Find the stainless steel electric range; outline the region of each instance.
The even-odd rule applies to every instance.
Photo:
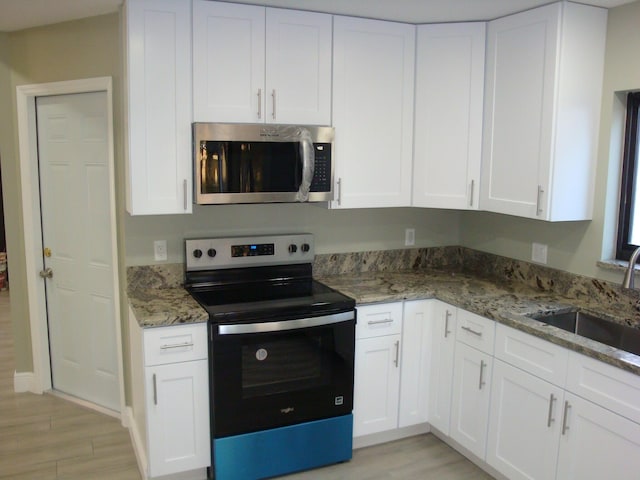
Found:
[[[284,235],[186,240],[185,287],[209,313],[209,354],[212,448],[211,477],[220,480],[236,480],[265,478],[351,459],[355,326],[356,320],[355,301],[313,279],[314,242],[311,234]]]

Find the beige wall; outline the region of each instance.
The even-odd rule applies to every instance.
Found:
[[[620,273],[599,268],[595,263],[601,259],[612,259],[616,224],[622,121],[621,95],[616,96],[615,92],[640,88],[640,64],[637,53],[640,49],[640,1],[609,10],[602,108],[594,201],[594,220],[587,222],[570,222],[553,224],[544,222],[488,213],[466,212],[462,215],[461,240],[465,246],[527,261],[531,260],[531,242],[546,243],[549,247],[549,266],[592,277],[618,282],[623,279]]]
[[[2,151],[3,185],[10,277],[12,320],[15,339],[16,368],[19,373],[33,370],[26,290],[26,273],[24,260],[25,256],[21,212],[21,195],[18,163],[15,98],[15,88],[19,85],[106,76],[114,76],[114,102],[116,118],[120,118],[119,82],[120,61],[119,38],[119,16],[112,14],[1,35],[0,40],[0,58],[3,68],[0,72],[0,106],[7,106],[3,120],[10,119],[9,129],[0,128],[0,147]],[[9,69],[9,84],[3,81],[3,69]],[[116,147],[117,164],[123,163]]]

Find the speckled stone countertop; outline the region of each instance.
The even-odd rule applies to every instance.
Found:
[[[525,316],[534,313],[568,310],[577,307],[617,322],[640,328],[640,295],[636,292],[621,293],[618,285],[459,247],[432,248],[346,254],[317,255],[314,264],[314,274],[317,279],[355,299],[358,304],[434,298],[499,322],[640,375],[640,357],[539,322]],[[129,267],[127,273],[129,303],[139,324],[145,328],[207,321],[208,315],[182,287],[183,265],[155,266]]]

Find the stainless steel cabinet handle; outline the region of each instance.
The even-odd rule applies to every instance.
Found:
[[[550,396],[549,404],[548,417],[547,426],[551,428],[551,423],[555,421],[552,416],[553,409],[553,405],[556,399],[554,395],[552,393]]]
[[[394,363],[395,367],[398,367],[399,365],[399,341],[396,341],[395,344],[395,358]]]
[[[176,348],[189,347],[195,346],[193,342],[183,342],[185,343],[175,344],[165,344],[160,346],[160,350],[164,350]]]
[[[569,430],[568,421],[568,411],[571,407],[568,401],[565,401],[564,408],[563,416],[562,431],[562,435],[565,435],[568,430]]]
[[[187,196],[188,198],[187,187],[187,179],[184,179],[183,182],[183,206],[184,210],[187,210],[188,206],[187,202],[188,202]]]
[[[474,194],[474,187],[475,181],[473,180],[471,180],[470,191],[470,195],[469,206],[471,207],[473,206]]]
[[[445,314],[445,323],[444,334],[444,338],[447,338],[448,336],[451,332],[449,329],[449,317],[452,315],[450,311],[446,309]]]
[[[48,267],[43,270],[39,272],[40,277],[43,278],[47,278],[51,279],[53,277],[53,273],[52,269]]]
[[[274,88],[272,91],[272,117],[275,121],[276,117],[276,91]]]
[[[479,382],[479,390],[482,390],[482,388],[485,384],[485,382],[483,380],[483,371],[484,369],[487,365],[482,359],[480,363]]]
[[[337,191],[338,189],[337,196],[337,203],[339,207],[341,204],[342,183],[342,181],[340,177],[337,181]]]
[[[479,332],[474,330],[469,327],[465,326],[461,326],[461,330],[462,329],[470,333],[479,337],[482,337],[482,332]]]
[[[153,374],[152,378],[153,382],[153,399],[154,405],[157,405],[158,404],[157,399],[157,387],[156,374]]]
[[[541,185],[538,185],[537,195],[536,206],[536,215],[539,216],[542,214],[542,206],[541,199],[542,195],[544,192]]]
[[[367,322],[369,326],[370,325],[375,325],[379,324],[392,323],[393,321],[392,317],[387,319],[381,320],[371,320]]]
[[[260,119],[261,119],[262,111],[261,107],[262,101],[262,90],[260,89],[258,89],[257,95],[258,99],[258,103],[257,118]]]

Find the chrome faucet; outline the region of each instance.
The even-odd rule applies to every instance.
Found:
[[[640,247],[637,247],[632,254],[629,260],[628,268],[627,268],[621,287],[628,289],[634,289],[635,269],[635,265],[637,261],[640,256]]]

